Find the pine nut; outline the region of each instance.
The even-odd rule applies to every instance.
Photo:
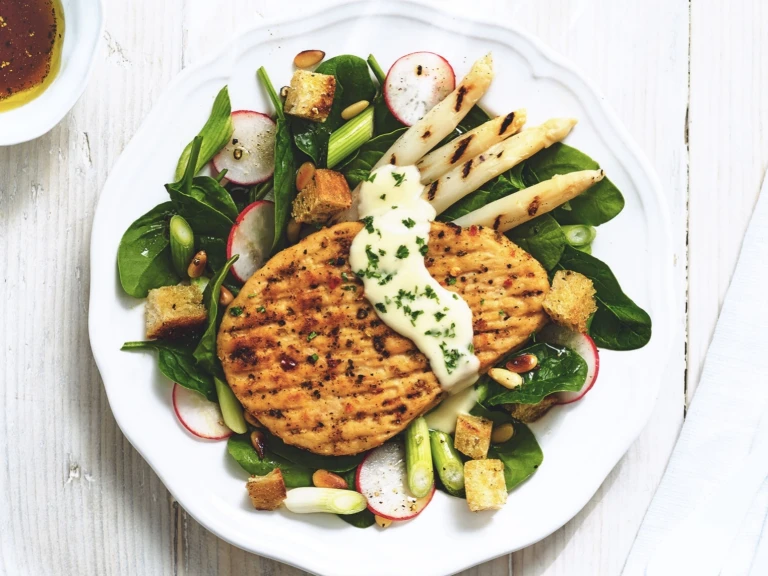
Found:
[[[321,62],[325,56],[325,52],[321,50],[304,50],[296,55],[294,59],[294,65],[299,68],[309,68]]]
[[[190,278],[196,278],[200,277],[204,273],[207,262],[207,256],[206,252],[202,250],[195,254],[189,264],[187,272]]]
[[[301,231],[301,223],[297,222],[293,217],[288,222],[286,232],[288,242],[292,245],[297,243],[299,239]]]
[[[323,469],[319,469],[314,472],[312,477],[313,483],[316,487],[343,489],[347,489],[348,485],[344,478],[336,474]]]
[[[504,423],[493,428],[491,438],[492,443],[497,444],[506,442],[512,438],[514,434],[514,426],[510,423]]]
[[[233,301],[234,297],[232,293],[229,289],[222,285],[220,289],[220,293],[219,302],[222,305],[227,306]]]
[[[537,367],[538,363],[537,357],[533,354],[523,354],[514,358],[506,363],[506,369],[517,374],[528,372]]]
[[[283,98],[287,98],[290,88],[289,86],[283,86],[280,90],[280,96]]]
[[[375,516],[375,521],[378,526],[382,528],[385,528],[391,525],[393,521],[389,519],[376,515]]]
[[[340,116],[345,120],[349,120],[353,118],[365,110],[369,106],[369,102],[366,100],[362,100],[350,105],[343,110]]]
[[[265,443],[265,436],[262,431],[256,430],[258,431],[252,431],[250,436],[251,444],[258,454],[260,459],[264,459]]]
[[[498,383],[508,389],[513,389],[523,384],[523,378],[518,374],[504,369],[496,368],[492,368],[488,373],[491,378]]]
[[[243,412],[245,421],[252,426],[258,428],[262,428],[262,426],[260,422],[247,411],[245,409]]]
[[[296,175],[296,187],[299,192],[306,187],[314,177],[315,169],[315,165],[311,162],[304,162],[299,168]]]

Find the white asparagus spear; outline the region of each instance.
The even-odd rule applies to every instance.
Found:
[[[454,168],[430,184],[425,190],[423,197],[430,202],[439,214],[454,203],[492,179],[543,149],[565,138],[577,123],[577,119],[557,118],[550,120],[539,126],[525,130],[493,146],[477,156]]]
[[[454,130],[458,124],[488,89],[493,78],[492,54],[488,53],[474,63],[470,70],[453,92],[427,112],[424,117],[402,134],[376,164],[374,169],[386,164],[402,166],[414,164]]]
[[[505,232],[542,214],[547,213],[584,192],[604,177],[604,170],[585,170],[557,176],[488,204],[455,220],[454,224],[464,227],[473,225],[489,227],[501,232]]]
[[[453,92],[436,105],[420,120],[403,133],[377,163],[372,170],[386,164],[394,164],[400,166],[414,164],[454,130],[458,124],[488,89],[493,78],[492,54],[488,53],[473,64],[470,70]],[[352,192],[352,202],[351,207],[333,218],[333,223],[357,220],[359,215],[358,208],[360,189],[359,184]]]
[[[421,184],[428,185],[446,173],[456,165],[476,156],[492,146],[519,132],[527,120],[527,114],[525,108],[492,119],[460,136],[445,145],[423,157],[416,165],[421,174]]]

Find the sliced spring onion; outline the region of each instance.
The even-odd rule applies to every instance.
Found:
[[[284,504],[291,511],[295,513],[326,513],[347,515],[361,512],[367,508],[367,500],[361,493],[350,490],[314,487],[300,487],[288,491]]]
[[[432,430],[430,436],[431,451],[437,473],[445,488],[453,495],[460,495],[464,488],[465,483],[464,474],[464,465],[457,451],[454,447],[454,442],[450,435],[443,432]]]
[[[575,249],[590,255],[592,254],[592,251],[591,244],[586,244],[588,245],[574,247],[576,248]]]
[[[430,492],[434,481],[434,474],[429,430],[425,418],[420,416],[410,424],[405,433],[405,445],[408,483],[411,491],[416,498],[422,498]]]
[[[265,88],[272,103],[276,110],[277,115],[280,119],[284,117],[283,103],[280,97],[276,91],[264,67],[262,66],[257,71],[257,76]]]
[[[186,220],[181,215],[174,215],[171,219],[169,224],[170,234],[170,243],[173,266],[179,276],[186,279],[189,265],[195,253],[194,242],[194,234],[192,229]]]
[[[373,137],[374,129],[374,110],[372,105],[346,123],[340,128],[331,134],[329,141],[327,160],[327,167],[331,168],[336,165],[349,155],[355,151]]]
[[[228,385],[217,377],[214,377],[215,384],[219,403],[225,424],[235,433],[242,434],[246,432],[247,428],[243,413],[242,407],[232,391]]]
[[[192,278],[190,281],[191,285],[197,286],[202,294],[211,280],[205,276],[201,276],[196,278]]]
[[[593,226],[579,225],[564,225],[562,229],[566,237],[567,242],[573,247],[577,248],[589,245],[596,238],[596,230]]]
[[[371,53],[368,57],[367,62],[372,71],[379,82],[380,85],[383,85],[386,78],[386,74],[383,70],[374,56]]]

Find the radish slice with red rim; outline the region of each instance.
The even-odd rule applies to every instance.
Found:
[[[228,143],[212,158],[216,174],[227,169],[226,177],[227,181],[240,185],[254,185],[265,181],[271,177],[274,172],[275,162],[274,157],[276,130],[275,122],[268,116],[259,112],[240,110],[232,113],[232,120],[234,129],[233,134]]]
[[[224,424],[222,413],[218,404],[207,399],[201,394],[183,387],[178,384],[174,384],[172,396],[174,410],[179,420],[188,431],[199,438],[215,440],[225,439],[232,435],[232,431]]]
[[[227,258],[230,259],[235,253],[240,256],[231,269],[234,276],[241,282],[246,282],[266,261],[270,257],[274,235],[274,203],[261,200],[253,203],[248,206],[240,213],[231,230],[227,245]]]
[[[389,109],[396,118],[405,125],[410,126],[414,124],[455,89],[455,73],[446,59],[432,52],[415,52],[402,57],[395,62],[390,69],[385,80],[383,90],[385,100]]]
[[[555,324],[549,324],[537,336],[538,340],[558,346],[564,346],[570,348],[582,357],[587,365],[587,375],[584,385],[580,391],[574,392],[557,392],[558,404],[569,404],[582,398],[593,386],[598,376],[600,363],[598,349],[593,340],[589,335],[573,331]]]
[[[391,441],[370,452],[359,466],[356,475],[356,489],[365,496],[368,502],[368,509],[376,515],[395,521],[407,520],[417,516],[431,501],[435,490],[434,483],[429,494],[421,498],[414,497],[408,488],[405,449],[400,441]]]

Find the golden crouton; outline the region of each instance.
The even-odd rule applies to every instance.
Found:
[[[203,294],[197,286],[191,285],[176,285],[149,290],[146,306],[146,335],[148,339],[180,337],[189,332],[202,327],[207,321],[207,312],[203,304]]]
[[[591,280],[580,273],[566,270],[557,272],[554,277],[551,289],[543,301],[543,308],[555,323],[584,334],[587,330],[587,322],[592,314],[597,310],[595,299],[595,289]]]
[[[476,459],[482,459],[486,457],[490,444],[493,425],[491,421],[483,418],[466,414],[460,414],[457,419],[454,443],[454,447],[459,451],[471,458]]]
[[[294,199],[292,213],[294,219],[300,223],[325,223],[333,216],[349,208],[352,202],[351,193],[345,178],[341,173],[326,169],[319,169],[314,172],[313,177]]]
[[[499,460],[493,459],[485,460],[470,460],[465,463],[464,468],[466,499],[470,510],[474,512],[484,510],[499,509],[506,503],[508,495],[504,475],[504,464]]]
[[[275,510],[282,504],[286,497],[286,489],[283,477],[279,468],[276,468],[264,476],[251,476],[248,480],[246,485],[250,498],[255,509],[260,510]]]
[[[541,418],[557,403],[557,399],[555,395],[546,396],[539,404],[508,404],[503,406],[508,410],[512,417],[525,423],[531,423]]]
[[[304,70],[297,70],[292,77],[284,105],[284,113],[316,122],[325,122],[331,110],[336,87],[336,80],[334,76],[315,73]]]

